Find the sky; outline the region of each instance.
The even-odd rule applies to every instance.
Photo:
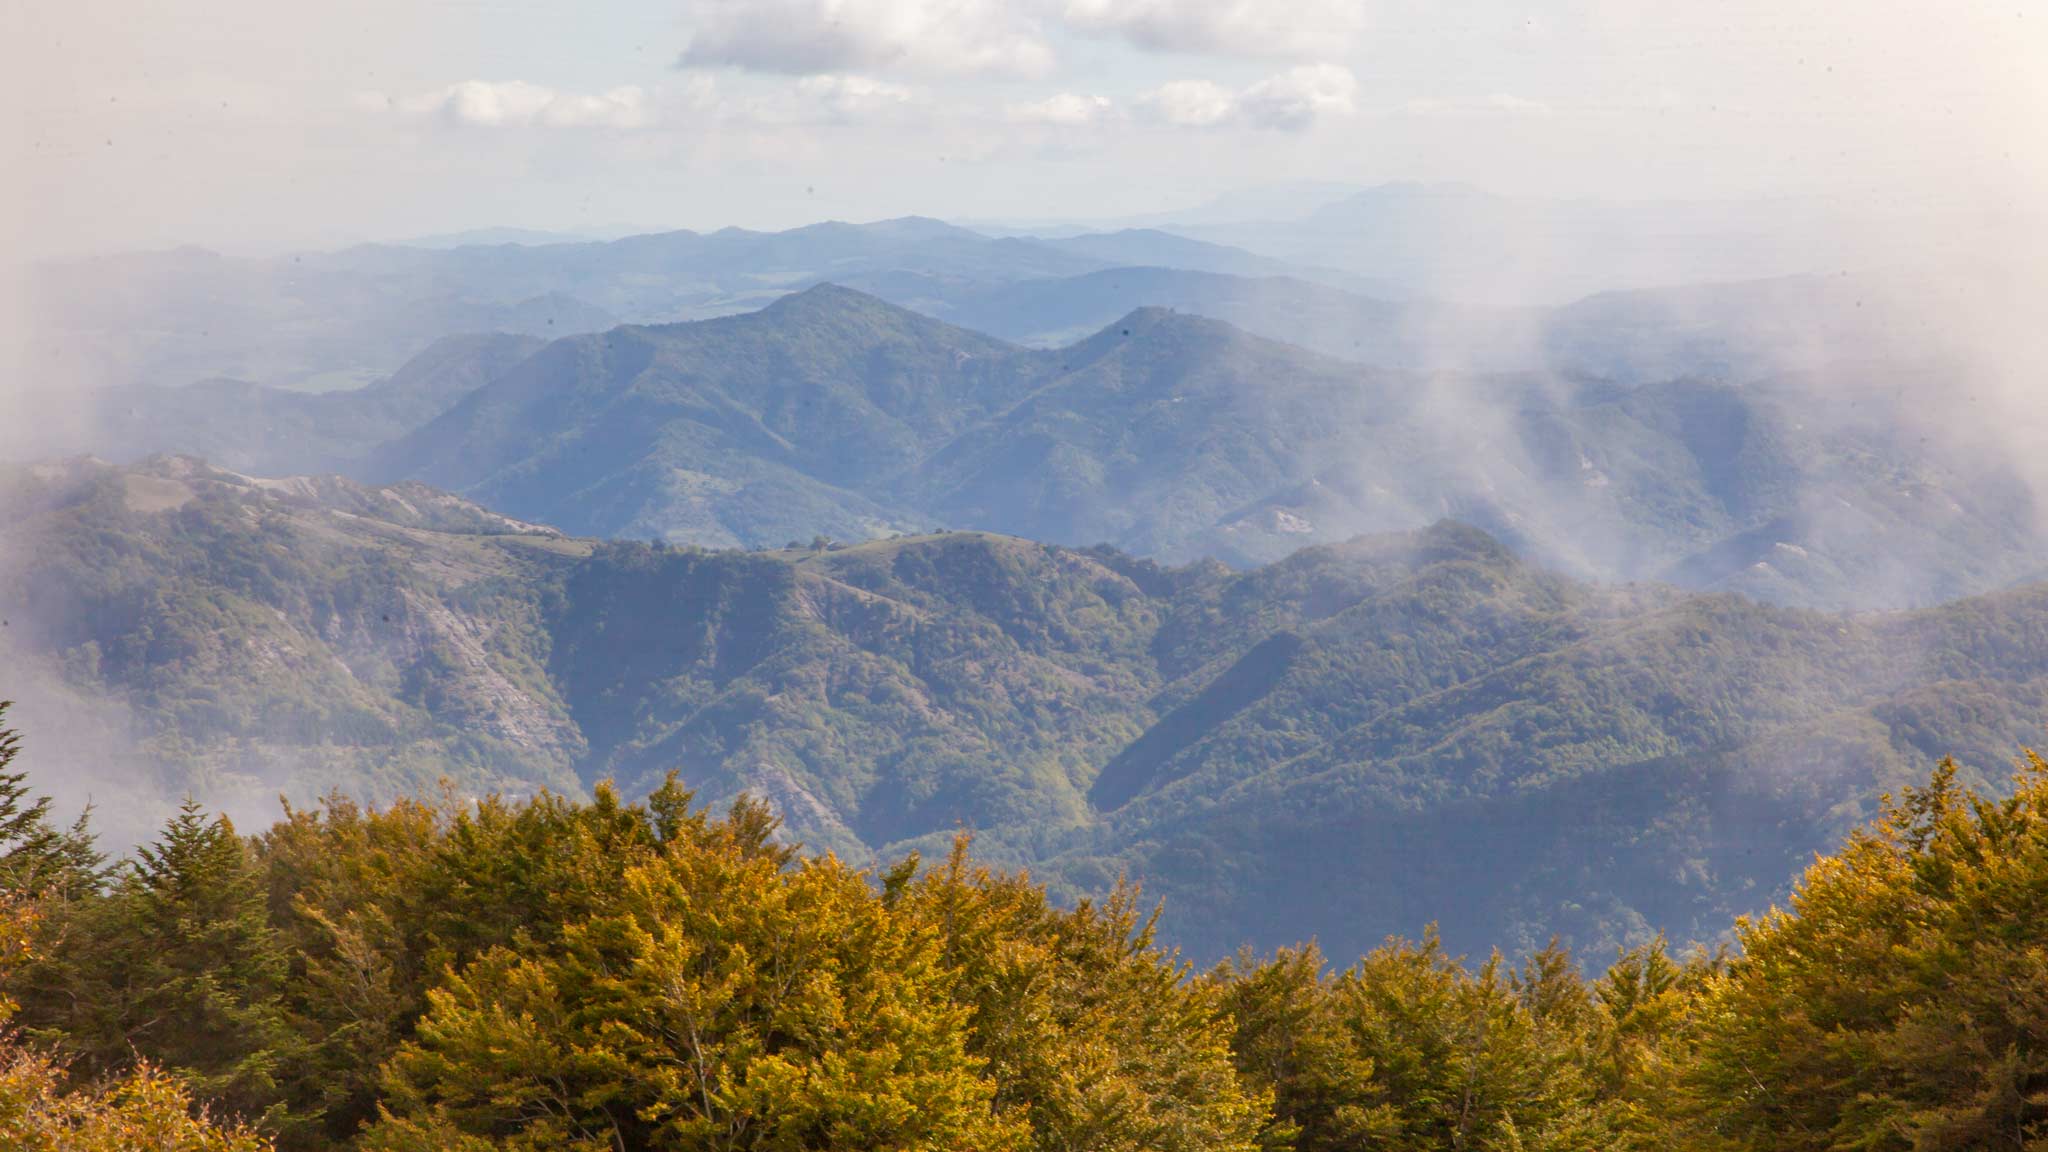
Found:
[[[1513,195],[1613,199],[1820,196],[1860,205],[1934,205],[1962,211],[2036,201],[2048,187],[2048,5],[2022,0],[1723,0],[1678,5],[1630,0],[1019,0],[593,0],[575,5],[514,0],[206,0],[180,5],[125,0],[9,4],[0,44],[10,114],[5,243],[25,257],[186,244],[255,252],[493,226],[557,229],[783,227],[824,219],[1130,217],[1188,207],[1223,192],[1274,181],[1458,181]]]

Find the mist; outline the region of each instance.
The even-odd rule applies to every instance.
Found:
[[[1650,13],[1628,4],[1483,5],[1454,22],[1429,6],[1381,3],[1286,34],[1231,24],[1236,6],[1184,2],[1143,21],[1109,4],[1084,22],[1059,5],[992,5],[947,22],[907,4],[775,5],[787,40],[752,40],[715,5],[622,4],[574,17],[518,2],[459,7],[221,4],[202,21],[124,0],[23,11],[5,39],[11,102],[0,315],[0,459],[19,464],[91,453],[125,463],[174,450],[247,472],[338,471],[380,479],[366,462],[396,424],[308,444],[303,431],[346,425],[312,397],[374,390],[445,336],[491,331],[539,339],[743,313],[826,280],[1043,348],[1072,343],[1138,305],[1182,306],[1359,366],[1401,419],[1319,445],[1287,493],[1261,493],[1186,552],[1258,564],[1304,544],[1470,518],[1546,566],[1599,580],[1667,580],[1825,610],[1892,611],[1992,590],[2048,572],[2048,380],[2048,141],[2048,21],[2040,13],[1901,2],[1847,8],[1814,0]],[[909,216],[966,222],[975,233],[1035,243],[1143,226],[1234,253],[1130,261],[1236,279],[1231,287],[1106,289],[1101,307],[1026,324],[1018,299],[1121,266],[1076,247],[1035,249],[1026,270],[917,223],[857,251],[803,249],[814,237],[723,234]],[[15,652],[19,720],[75,805],[145,777],[147,735],[43,653]],[[611,239],[696,228],[704,238],[522,247],[405,246],[407,238],[497,228]],[[0,573],[34,563],[0,531]],[[1671,475],[1707,496],[1660,504]],[[252,814],[239,783],[212,797]],[[1793,476],[1785,460],[1829,461]]]

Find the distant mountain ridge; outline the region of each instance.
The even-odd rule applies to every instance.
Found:
[[[183,384],[220,376],[309,390],[355,386],[389,373],[438,338],[480,331],[559,337],[631,323],[664,323],[754,310],[788,293],[828,280],[880,293],[909,306],[930,309],[951,298],[1022,280],[1072,276],[1143,258],[1205,271],[1301,272],[1277,261],[1187,238],[1142,232],[1058,240],[987,236],[932,219],[909,217],[866,224],[827,222],[775,233],[738,229],[649,233],[603,241],[548,237],[546,242],[375,244],[262,259],[238,259],[199,249],[129,254],[38,266],[32,273],[25,366],[45,385],[65,388]]]

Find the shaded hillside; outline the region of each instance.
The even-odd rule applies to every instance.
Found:
[[[334,786],[383,800],[451,775],[458,789],[576,788],[608,775],[638,793],[675,768],[712,799],[744,790],[769,798],[801,841],[857,859],[939,846],[960,826],[979,829],[982,854],[1033,869],[1068,895],[1100,890],[1126,869],[1168,902],[1167,932],[1202,955],[1317,931],[1340,954],[1438,917],[1452,942],[1522,944],[1555,927],[1589,947],[1667,930],[1680,937],[1719,931],[1728,915],[1766,904],[1787,874],[1940,749],[1995,777],[2048,711],[2048,590],[2038,586],[1913,614],[1843,618],[1649,586],[1587,585],[1529,566],[1484,533],[1454,525],[1312,549],[1244,573],[962,532],[825,549],[748,553],[567,541],[420,488],[370,489],[344,481],[256,482],[170,459],[129,471],[85,463],[8,473],[0,604],[24,723],[88,697],[130,737],[112,777],[250,807],[279,790],[303,799]],[[93,787],[89,763],[65,759],[68,795]]]

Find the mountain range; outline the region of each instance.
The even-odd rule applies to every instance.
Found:
[[[1916,236],[1914,227],[1845,229],[1828,206],[1802,202],[1638,204],[1517,199],[1457,186],[1395,184],[1372,188],[1326,187],[1222,201],[1203,211],[1082,230],[1049,224],[1026,234],[965,228],[918,216],[863,224],[828,222],[770,233],[740,229],[652,232],[602,240],[501,228],[267,257],[230,256],[195,248],[101,256],[39,265],[29,276],[25,376],[47,387],[179,385],[219,376],[308,390],[354,387],[388,374],[439,336],[490,331],[557,337],[625,324],[668,323],[757,309],[784,294],[829,281],[871,293],[909,308],[1029,342],[1060,343],[1139,305],[1175,306],[1175,295],[1216,295],[1217,285],[1159,286],[1082,321],[1052,282],[1116,270],[1149,269],[1265,280],[1290,279],[1418,309],[1437,327],[1441,308],[1551,308],[1600,291],[1838,271],[1871,263],[1847,237]],[[1221,318],[1296,343],[1356,304],[1317,302],[1315,317],[1286,318],[1298,287],[1270,285],[1264,303]],[[1033,296],[1068,322],[1062,328],[999,309],[1004,289],[1036,284]],[[1342,332],[1325,332],[1307,344],[1334,353],[1404,351]],[[1893,246],[1884,259],[1907,264],[1925,255]],[[1101,284],[1080,283],[1074,293],[1100,295]],[[1289,329],[1271,332],[1254,321],[1263,316]]]
[[[754,553],[574,539],[421,486],[248,478],[181,457],[125,468],[87,461],[9,469],[0,483],[0,629],[21,724],[65,797],[195,794],[245,813],[282,791],[300,804],[332,788],[381,801],[447,780],[458,792],[578,790],[607,775],[637,793],[673,768],[710,799],[747,791],[769,798],[798,840],[862,861],[938,849],[959,828],[976,830],[978,852],[1081,895],[1127,871],[1168,902],[1164,930],[1199,956],[1318,930],[1338,955],[1437,915],[1453,945],[1521,944],[1554,927],[1585,948],[1667,932],[1688,939],[1769,902],[1800,861],[1866,814],[1874,797],[1949,752],[1990,778],[2036,730],[2048,696],[2048,586],[2033,585],[1918,612],[1848,617],[1654,585],[1592,585],[1533,566],[1481,531],[1455,523],[1315,547],[1248,571],[1207,561],[1181,566],[970,531]]]
[[[785,294],[827,281],[871,291],[914,308],[942,310],[950,300],[1026,280],[1063,278],[1130,264],[1159,265],[1197,272],[1301,276],[1354,286],[1371,282],[1348,274],[1307,268],[1158,231],[1141,229],[1046,239],[989,236],[929,219],[911,217],[868,224],[824,223],[774,233],[727,228],[712,232],[672,231],[595,241],[378,244],[260,258],[231,257],[196,248],[114,255],[41,265],[31,270],[29,339],[21,359],[27,381],[57,388],[184,385],[219,376],[311,391],[352,388],[386,375],[440,336],[488,332],[554,337],[609,328],[621,323],[665,323],[754,310]]]
[[[1206,305],[1284,330],[1289,320],[1377,343],[1496,350],[1494,366],[1385,368],[1264,337],[1204,315],[1145,305],[1060,348],[1018,346],[831,284],[788,296],[759,311],[682,324],[625,326],[545,343],[513,335],[444,339],[379,383],[351,392],[309,394],[222,381],[108,392],[92,434],[68,446],[124,460],[175,450],[258,476],[333,470],[374,482],[417,480],[573,534],[726,547],[772,547],[819,536],[850,541],[943,527],[977,529],[1078,546],[1099,543],[1177,564],[1210,555],[1241,566],[1273,561],[1303,546],[1456,518],[1480,526],[1538,562],[1588,579],[1654,579],[1814,607],[1873,609],[1929,604],[2022,581],[2048,568],[2048,548],[2029,477],[2004,446],[1959,440],[1937,415],[1956,371],[1889,352],[1851,288],[1805,280],[1603,296],[1545,314],[1542,323],[1449,310],[1429,313],[1456,337],[1430,333],[1427,316],[1304,282],[1142,271],[1105,273],[1104,292],[1060,295],[1083,317],[1127,291],[1207,285]],[[1013,286],[995,312],[1028,317]],[[1259,293],[1274,285],[1298,307],[1275,306]],[[1508,370],[1524,354],[1542,366]]]
[[[1315,932],[1339,955],[1437,918],[1453,947],[1705,937],[1781,896],[1784,877],[1944,753],[1993,786],[2048,704],[2048,555],[2028,348],[1996,281],[1837,273],[1613,290],[1534,307],[1510,255],[1658,247],[1622,213],[1614,237],[1585,232],[1583,210],[1438,189],[1321,190],[1280,216],[1055,236],[994,236],[928,220],[561,242],[374,246],[256,261],[182,250],[41,269],[27,404],[10,389],[0,490],[0,684],[66,805],[98,800],[111,844],[132,845],[183,794],[259,820],[337,789],[377,803],[424,791],[585,794],[606,776],[637,795],[674,770],[707,798],[766,797],[798,841],[864,863],[940,852],[957,831],[1073,900],[1133,875],[1166,901],[1166,937],[1202,957]],[[1504,291],[1433,300],[1424,276],[1500,276]],[[1706,210],[1663,214],[1681,246],[1718,235]],[[1446,228],[1461,235],[1419,272],[1410,249]]]

